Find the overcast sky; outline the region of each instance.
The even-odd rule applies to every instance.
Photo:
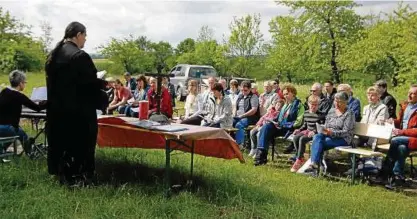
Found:
[[[86,25],[88,35],[85,50],[91,53],[96,52],[96,47],[109,41],[110,37],[122,38],[132,34],[136,36],[144,35],[153,41],[167,41],[174,46],[187,37],[196,38],[201,26],[206,25],[214,29],[216,39],[221,40],[223,35],[229,35],[228,26],[234,16],[242,16],[248,14],[259,13],[262,19],[261,28],[265,40],[269,40],[268,23],[273,16],[289,14],[289,9],[275,3],[271,0],[256,0],[202,1],[198,0],[190,1],[164,1],[158,0],[148,1],[126,0],[27,0],[0,0],[0,7],[9,11],[18,19],[25,23],[33,26],[32,30],[37,37],[41,32],[39,25],[43,20],[48,22],[53,26],[52,35],[54,44],[63,37],[66,25],[72,21],[78,21]],[[377,13],[381,11],[390,12],[397,6],[397,1],[361,1],[362,7],[357,9],[358,14],[366,14],[370,12]],[[417,2],[408,2],[413,8],[417,8]]]

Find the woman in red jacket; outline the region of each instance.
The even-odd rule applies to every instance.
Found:
[[[167,89],[163,86],[161,88],[161,95],[160,112],[169,118],[172,118],[172,113],[173,113],[170,94],[169,93]],[[150,84],[151,88],[149,89],[147,94],[149,102],[149,108],[148,117],[149,117],[154,113],[156,113],[157,109],[157,102],[156,98],[157,86],[157,79],[152,77],[151,79],[150,77]]]
[[[392,181],[391,181],[387,188],[392,188],[401,185],[405,182],[404,173],[405,158],[408,156],[410,151],[417,150],[417,85],[412,85],[408,93],[408,99],[405,103],[401,104],[401,108],[399,114],[398,119],[390,119],[388,122],[392,123],[393,122],[395,126],[393,133],[395,136],[391,140],[390,148],[388,154],[388,158],[393,167],[392,171],[393,175]]]

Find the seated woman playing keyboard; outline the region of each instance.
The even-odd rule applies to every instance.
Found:
[[[21,92],[25,89],[26,81],[26,77],[24,73],[20,71],[16,70],[9,73],[9,80],[11,86],[4,89],[0,92],[0,137],[6,137],[19,136],[19,139],[22,144],[24,148],[26,153],[28,153],[30,148],[31,143],[28,140],[28,136],[22,129],[19,125],[20,118],[22,110],[22,106],[25,106],[33,110],[38,112],[46,108],[46,101],[43,101],[37,104],[31,100],[25,95]]]

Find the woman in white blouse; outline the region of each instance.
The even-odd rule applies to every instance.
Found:
[[[200,126],[202,118],[201,113],[203,108],[203,104],[201,95],[199,94],[197,89],[198,83],[196,80],[190,80],[188,83],[188,90],[189,94],[188,94],[186,99],[184,109],[185,107],[185,114],[184,119],[181,123],[183,124],[196,125]]]
[[[239,85],[237,80],[233,79],[230,82],[230,86],[229,95],[228,95],[230,99],[232,104],[233,114],[234,115],[235,115],[236,107],[236,102],[239,96],[240,92],[238,85]]]

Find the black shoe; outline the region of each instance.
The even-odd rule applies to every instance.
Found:
[[[405,184],[405,180],[404,176],[399,175],[395,175],[389,179],[389,184],[385,185],[385,188],[392,190],[395,190],[396,188],[403,187]]]
[[[285,154],[290,154],[294,152],[295,152],[295,148],[293,144],[294,143],[290,143],[285,149],[283,152]]]
[[[295,155],[291,157],[287,160],[293,163],[296,161],[297,157],[296,155]]]
[[[262,149],[258,149],[255,157],[255,162],[254,164],[255,166],[264,165],[267,163],[267,151],[266,151]]]

